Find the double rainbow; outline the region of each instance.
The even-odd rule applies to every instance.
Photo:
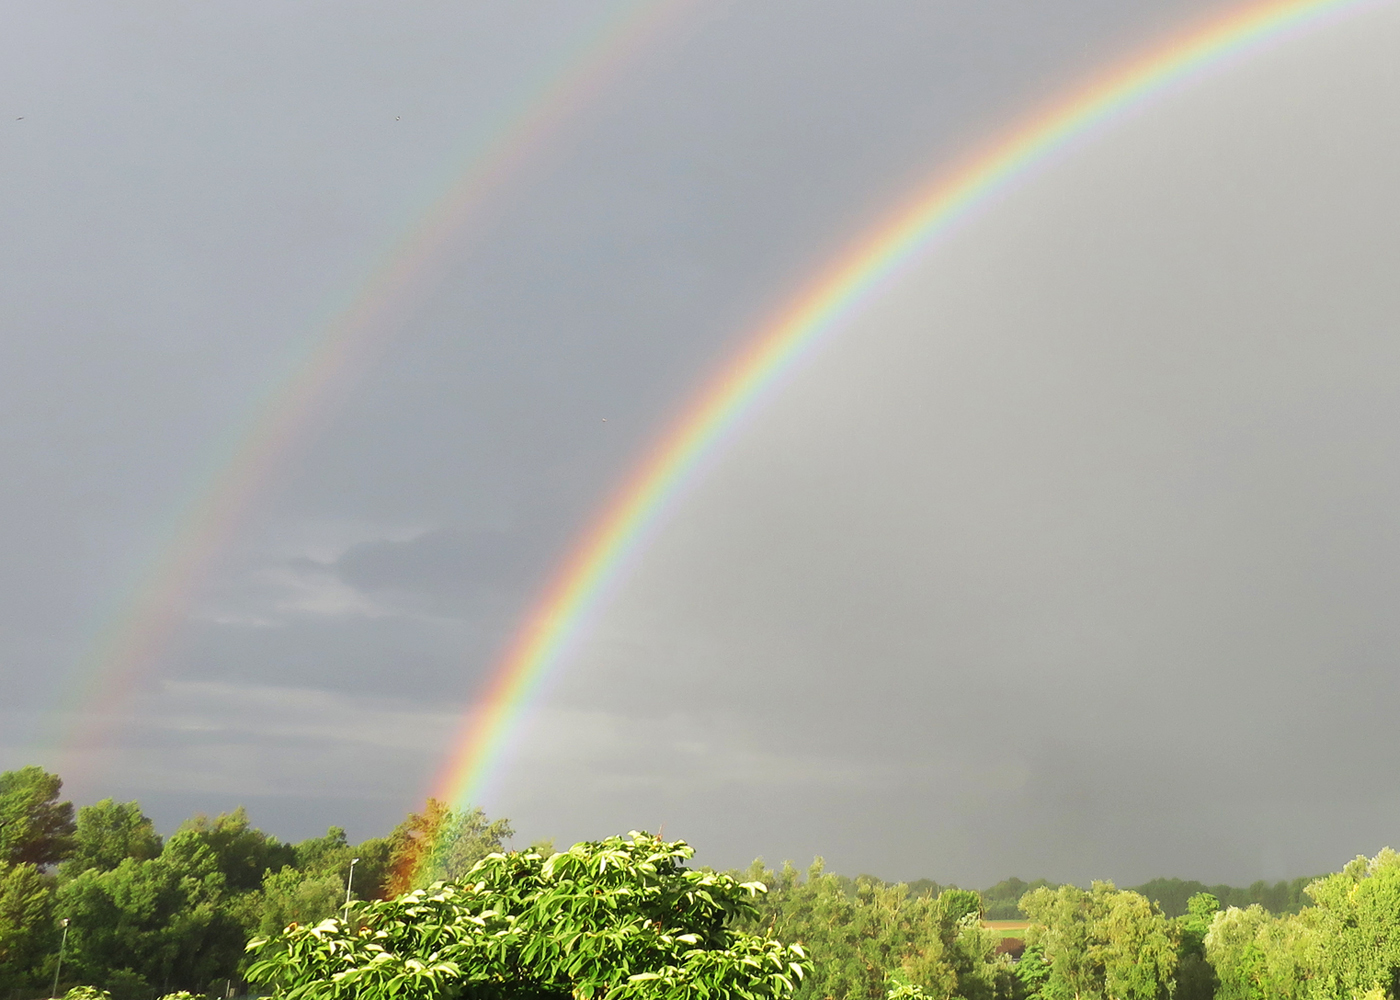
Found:
[[[434,787],[434,796],[452,803],[478,802],[499,770],[522,716],[547,678],[563,663],[672,506],[754,410],[803,360],[926,252],[992,201],[1081,140],[1152,100],[1282,41],[1344,17],[1400,0],[1273,0],[1253,4],[1130,61],[1027,123],[962,168],[941,177],[824,271],[703,389],[657,441],[560,566],[469,712]],[[194,591],[265,485],[274,478],[332,398],[375,360],[387,311],[416,289],[442,246],[574,110],[603,88],[613,71],[696,0],[635,0],[581,41],[570,57],[549,68],[415,227],[411,228],[253,408],[246,424],[233,433],[183,507],[172,538],[100,632],[86,660],[73,672],[68,701],[82,727],[58,743],[68,757],[96,744],[101,730],[84,709],[111,706],[154,664],[183,619]],[[80,768],[71,759],[59,768],[67,777]]]
[[[853,247],[749,341],[749,345],[693,400],[632,473],[555,574],[462,725],[448,761],[435,786],[435,796],[450,803],[479,803],[502,763],[525,710],[536,698],[543,683],[568,657],[628,567],[696,476],[746,421],[757,405],[830,335],[893,282],[924,253],[1017,182],[1027,178],[1073,144],[1153,100],[1286,39],[1363,10],[1386,5],[1394,0],[1290,0],[1255,4],[1145,54],[1041,114],[959,170],[939,178],[886,224]]]
[[[248,409],[246,418],[217,448],[181,503],[168,541],[120,595],[70,676],[54,719],[59,771],[68,779],[94,776],[97,747],[113,723],[113,708],[156,666],[187,615],[193,596],[268,484],[275,481],[336,402],[380,356],[393,324],[385,322],[398,305],[420,291],[450,238],[470,225],[519,171],[577,111],[593,102],[638,52],[652,46],[697,0],[623,0],[605,4],[567,52],[544,64],[478,143],[463,156],[442,192],[368,270],[345,301],[333,304],[313,334]]]

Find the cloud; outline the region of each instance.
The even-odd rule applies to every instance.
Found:
[[[132,735],[101,752],[117,754],[122,787],[132,794],[179,791],[227,798],[338,794],[383,801],[404,801],[404,776],[420,774],[423,760],[433,758],[457,725],[460,716],[451,709],[394,699],[350,696],[312,688],[205,681],[168,681],[130,705],[124,731]]]
[[[469,535],[449,529],[378,529],[371,537],[333,543],[313,528],[288,551],[285,544],[224,577],[215,596],[195,617],[219,624],[267,627],[296,619],[379,618],[442,619],[460,621],[483,620],[518,605],[533,580],[524,569],[530,562],[521,558],[518,543],[498,531]]]
[[[337,574],[314,564],[301,563],[266,569],[260,576],[260,582],[269,588],[282,591],[272,604],[276,611],[285,615],[303,615],[325,617],[356,616],[370,618],[386,617],[397,613],[394,608],[345,583]]]
[[[253,553],[223,575],[188,623],[172,657],[176,677],[253,684],[295,684],[353,693],[403,694],[460,704],[474,693],[486,668],[497,659],[504,637],[501,625],[524,603],[527,590],[521,570],[500,565],[506,548],[499,535],[488,533],[472,538],[444,529],[309,524]]]
[[[520,574],[514,571],[519,561],[519,554],[511,538],[501,533],[484,533],[469,537],[448,529],[438,528],[403,540],[387,539],[359,544],[346,550],[333,564],[334,572],[347,583],[369,590],[431,595],[436,597],[469,595],[484,588],[507,585]]]

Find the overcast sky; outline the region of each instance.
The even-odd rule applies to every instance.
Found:
[[[261,482],[231,537],[172,605],[178,625],[120,697],[87,704],[63,693],[93,689],[84,664],[261,398],[457,175],[472,149],[601,26],[637,4],[179,2],[10,4],[0,45],[0,463],[0,767],[62,761],[75,799],[138,798],[167,830],[190,812],[247,804],[260,826],[293,839],[344,824],[354,838],[382,834],[423,799],[456,725],[554,565],[664,424],[774,309],[892,207],[1061,90],[1234,4],[1161,0],[677,3],[492,189],[411,291],[374,320],[375,364],[326,404],[282,470]],[[718,866],[824,855],[835,870],[985,885],[1007,876],[1140,881],[1160,874],[1239,882],[1317,873],[1400,840],[1390,705],[1400,702],[1400,340],[1400,121],[1400,9],[1385,5],[1204,78],[1095,135],[939,247],[775,394],[672,517],[531,717],[484,805],[530,838],[571,839],[663,825]],[[57,734],[101,720],[99,743],[64,759]]]

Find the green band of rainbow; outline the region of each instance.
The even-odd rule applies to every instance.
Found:
[[[1041,115],[950,176],[942,176],[883,227],[854,246],[749,343],[697,397],[653,447],[557,571],[467,716],[435,788],[437,797],[456,804],[479,803],[500,766],[526,708],[536,699],[542,684],[570,653],[634,557],[664,518],[666,511],[765,395],[828,335],[864,306],[925,251],[975,212],[1077,139],[1210,70],[1348,14],[1388,5],[1395,0],[1291,0],[1255,4],[1134,60]]]

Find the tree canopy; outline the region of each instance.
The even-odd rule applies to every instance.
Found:
[[[286,1000],[355,1000],[400,997],[540,998],[693,998],[697,1000],[784,1000],[792,995],[808,969],[802,948],[735,928],[736,921],[755,914],[753,898],[763,890],[762,883],[741,883],[729,875],[689,869],[683,864],[694,854],[686,844],[637,833],[581,844],[547,857],[535,852],[490,855],[474,865],[460,882],[435,884],[396,898],[357,906],[348,924],[332,917],[314,926],[293,925],[274,937],[256,939],[248,946],[255,959],[247,971],[251,981],[271,986]]]
[[[50,865],[58,862],[72,850],[75,828],[72,803],[59,801],[62,779],[36,766],[28,766],[18,770],[0,773],[0,860],[12,864]]]
[[[1011,878],[980,893],[924,879],[907,885],[791,865],[723,874],[689,868],[690,848],[643,834],[580,844],[560,853],[543,840],[521,853],[503,850],[513,831],[508,820],[430,800],[386,835],[353,843],[341,827],[289,844],[254,827],[244,810],[193,818],[163,839],[136,802],[99,801],[74,812],[57,776],[33,767],[0,774],[0,999],[25,1000],[52,988],[63,921],[69,926],[60,987],[83,985],[73,1000],[195,1000],[251,977],[287,1000],[623,1000],[657,997],[703,1000],[1365,1000],[1400,1000],[1400,856],[1387,849],[1323,877],[1242,888],[1160,878],[1131,891],[1100,881],[1087,888]],[[1028,919],[1026,929],[987,926],[987,918],[1008,918],[1012,905]],[[348,923],[341,921],[352,860],[355,864]]]
[[[63,860],[64,872],[77,873],[90,869],[106,871],[116,868],[126,859],[149,860],[158,856],[162,848],[162,840],[155,830],[153,823],[136,802],[118,803],[109,798],[79,809],[71,850]]]

